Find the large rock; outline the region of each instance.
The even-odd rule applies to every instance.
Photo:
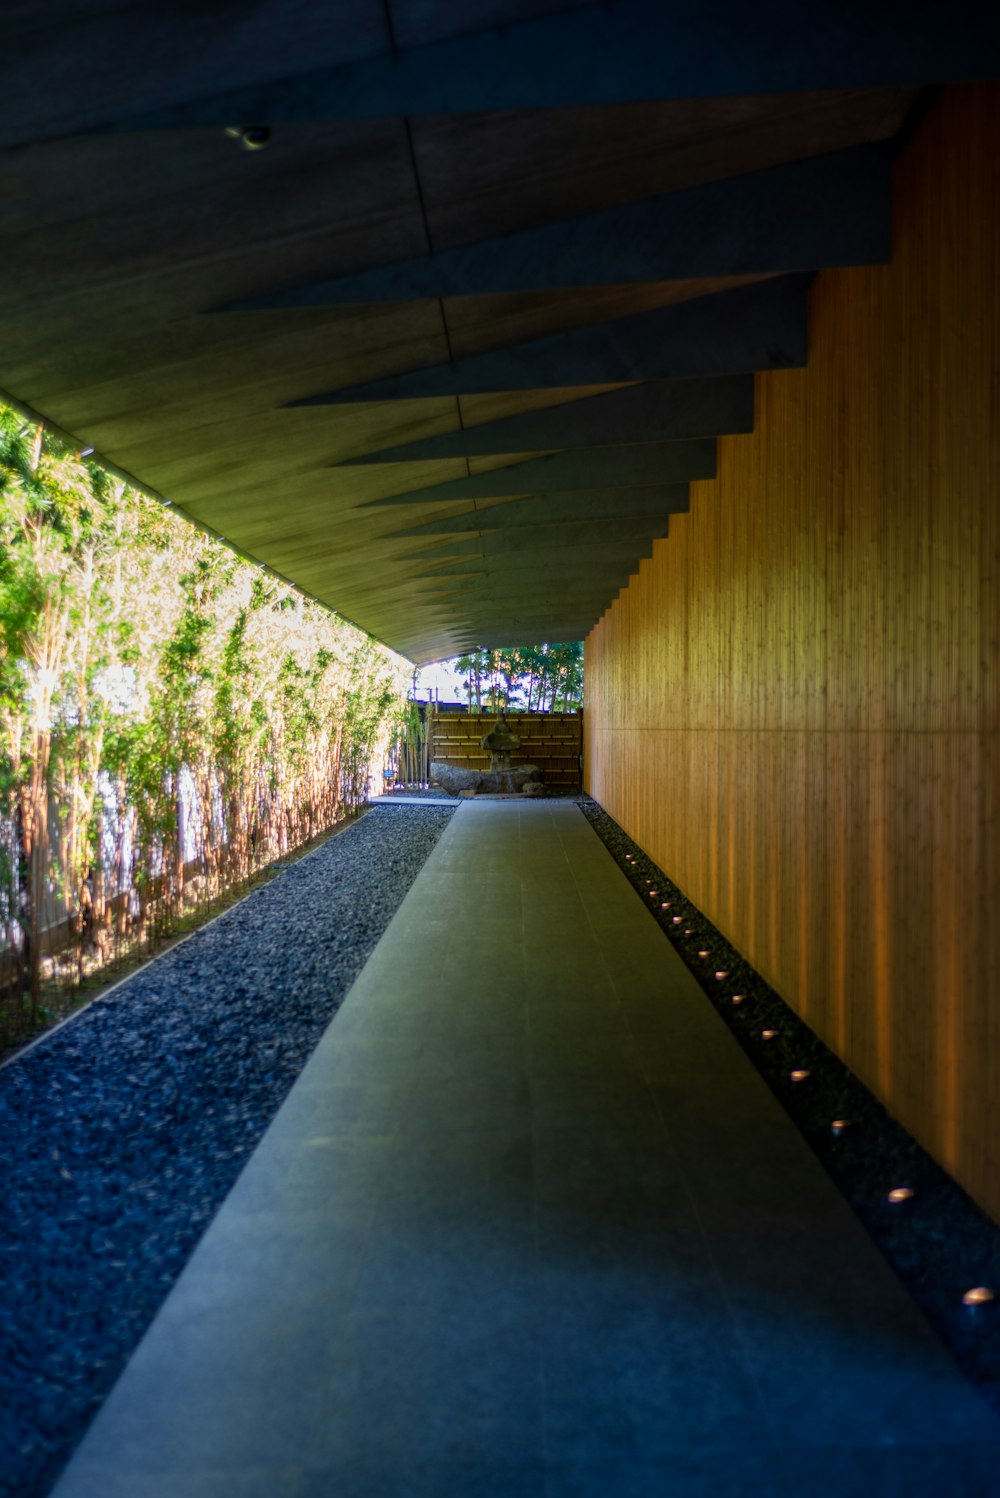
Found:
[[[539,782],[542,778],[542,773],[537,766],[519,765],[510,769],[493,771],[477,770],[458,767],[435,761],[430,764],[430,781],[454,796],[464,792],[483,793],[519,793],[527,782]]]

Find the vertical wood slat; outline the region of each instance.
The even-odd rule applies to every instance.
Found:
[[[587,787],[986,1208],[1000,1218],[1000,809],[1000,321],[1000,88],[980,85],[946,90],[900,156],[895,173],[893,258],[890,266],[822,273],[812,286],[808,369],[758,376],[755,433],[720,439],[717,479],[692,485],[690,505],[586,641]]]

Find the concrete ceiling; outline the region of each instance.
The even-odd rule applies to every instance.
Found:
[[[147,488],[416,661],[444,657],[468,646],[582,638],[687,501],[687,482],[713,474],[715,437],[753,428],[753,371],[805,363],[808,280],[821,267],[884,262],[891,254],[889,170],[901,136],[936,82],[997,74],[1000,23],[979,4],[840,5],[830,12],[775,3],[748,10],[731,0],[686,10],[654,0],[585,5],[559,0],[350,0],[326,8],[302,0],[111,5],[91,0],[16,1],[5,10],[5,81],[0,113],[0,387]],[[249,150],[239,131],[260,126],[266,143]]]

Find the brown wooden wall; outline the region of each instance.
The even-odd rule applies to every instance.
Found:
[[[512,731],[521,738],[521,746],[512,756],[512,764],[533,764],[543,771],[545,784],[553,789],[579,789],[581,782],[580,764],[582,715],[576,713],[554,714],[509,715],[508,721]],[[490,763],[489,753],[480,748],[479,739],[498,723],[493,714],[443,715],[434,717],[431,741],[431,758],[464,768],[488,771]]]
[[[756,432],[720,441],[718,478],[692,486],[691,505],[586,641],[587,788],[987,1209],[1000,1218],[1000,751],[997,738],[1000,661],[1000,491],[1000,88],[979,86],[945,91],[908,143],[895,168],[893,259],[890,267],[822,273],[812,287],[808,369],[758,376]]]

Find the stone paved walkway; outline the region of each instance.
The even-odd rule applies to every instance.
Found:
[[[573,803],[466,802],[459,810],[56,1489],[57,1498],[793,1498],[981,1498],[1000,1489],[1000,1425],[965,1382]]]

